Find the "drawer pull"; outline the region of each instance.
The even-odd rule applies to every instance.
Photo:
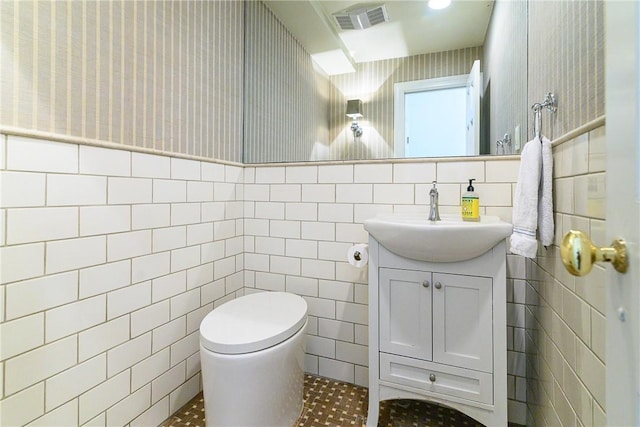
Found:
[[[436,375],[432,373],[431,375],[430,373],[429,379],[431,382],[435,382],[436,380]]]
[[[423,281],[422,285],[424,286],[422,287],[428,288],[430,285],[429,281],[425,280],[426,281]]]
[[[435,288],[437,289],[441,289],[442,285],[440,282],[436,282],[435,284]]]

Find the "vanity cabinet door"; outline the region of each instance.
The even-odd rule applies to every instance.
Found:
[[[380,351],[427,360],[431,360],[432,354],[432,328],[431,309],[432,275],[428,272],[381,268],[379,272],[379,343]]]
[[[449,365],[462,367],[487,372],[492,372],[493,362],[493,329],[492,278],[433,273],[433,361]]]

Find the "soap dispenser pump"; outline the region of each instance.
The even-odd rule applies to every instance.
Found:
[[[476,179],[469,179],[469,186],[467,187],[467,191],[463,194],[462,199],[461,205],[462,209],[462,219],[466,221],[480,221],[479,208],[479,197],[475,190],[473,186],[473,181]]]

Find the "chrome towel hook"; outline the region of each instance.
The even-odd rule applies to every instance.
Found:
[[[552,113],[556,112],[558,107],[557,98],[554,93],[550,92],[546,94],[545,99],[543,103],[537,103],[533,104],[531,108],[534,112],[534,134],[539,140],[541,137],[542,120],[541,113],[542,109],[546,109]]]

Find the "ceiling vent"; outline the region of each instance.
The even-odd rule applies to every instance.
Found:
[[[380,5],[363,8],[361,7],[349,10],[349,9],[333,14],[336,22],[341,30],[362,30],[381,23],[390,21],[385,5]]]

